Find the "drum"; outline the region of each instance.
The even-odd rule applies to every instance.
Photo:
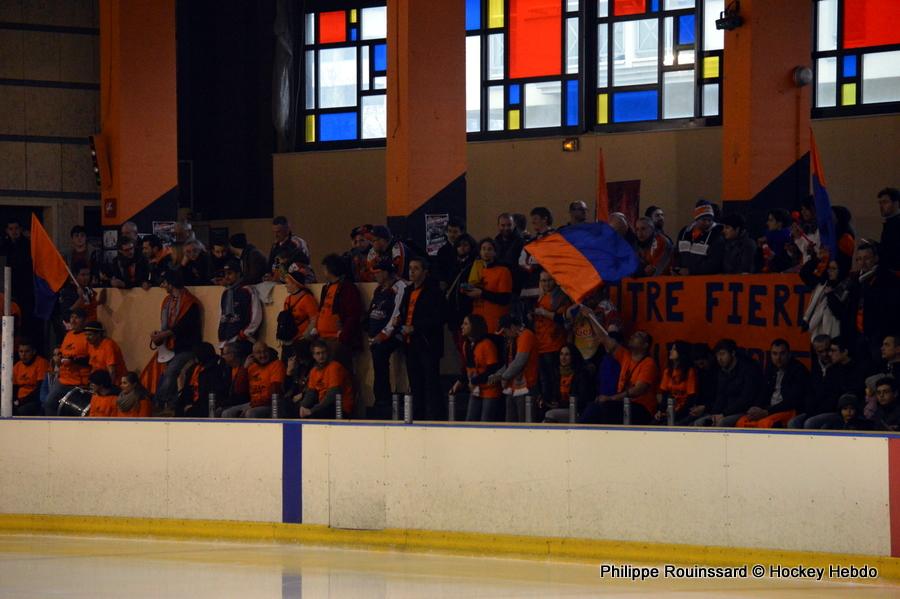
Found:
[[[66,394],[60,401],[57,416],[78,417],[84,417],[88,415],[92,395],[90,391],[82,388],[75,387]]]

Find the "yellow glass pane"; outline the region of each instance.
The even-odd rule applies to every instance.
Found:
[[[841,104],[845,106],[854,105],[858,102],[856,100],[857,96],[857,83],[846,83],[842,85]]]
[[[720,73],[720,60],[719,56],[705,56],[703,62],[703,78],[717,78]]]
[[[351,23],[357,23],[357,9],[352,9],[350,13],[350,19]]]
[[[520,110],[517,109],[509,111],[509,130],[516,130],[520,129]]]
[[[604,93],[598,94],[597,103],[597,120],[598,124],[608,124],[608,94]]]
[[[315,142],[315,115],[306,115],[306,125],[305,130],[306,138],[306,142]]]
[[[504,4],[503,0],[489,0],[488,15],[488,28],[499,28],[504,26]]]

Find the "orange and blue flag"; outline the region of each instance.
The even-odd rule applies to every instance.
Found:
[[[542,267],[553,276],[557,283],[575,303],[579,303],[606,283],[613,283],[631,275],[638,269],[638,257],[628,242],[606,223],[600,222],[566,226],[526,245],[526,249]]]
[[[69,277],[69,273],[66,263],[36,216],[32,213],[31,226],[31,251],[33,266],[35,301],[34,315],[46,321],[50,318],[57,299],[57,294]]]
[[[810,131],[811,151],[811,167],[813,195],[820,240],[821,245],[829,250],[831,257],[837,257],[837,243],[835,226],[830,199],[827,189],[824,175],[819,158],[817,146],[812,131]]]

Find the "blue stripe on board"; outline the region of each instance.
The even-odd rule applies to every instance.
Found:
[[[302,523],[302,426],[300,422],[283,422],[282,496],[283,514],[282,523]]]

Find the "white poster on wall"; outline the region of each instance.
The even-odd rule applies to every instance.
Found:
[[[446,233],[449,222],[449,214],[425,214],[425,223],[426,233],[425,237],[426,243],[426,250],[429,256],[436,256],[439,250],[446,242]]]

